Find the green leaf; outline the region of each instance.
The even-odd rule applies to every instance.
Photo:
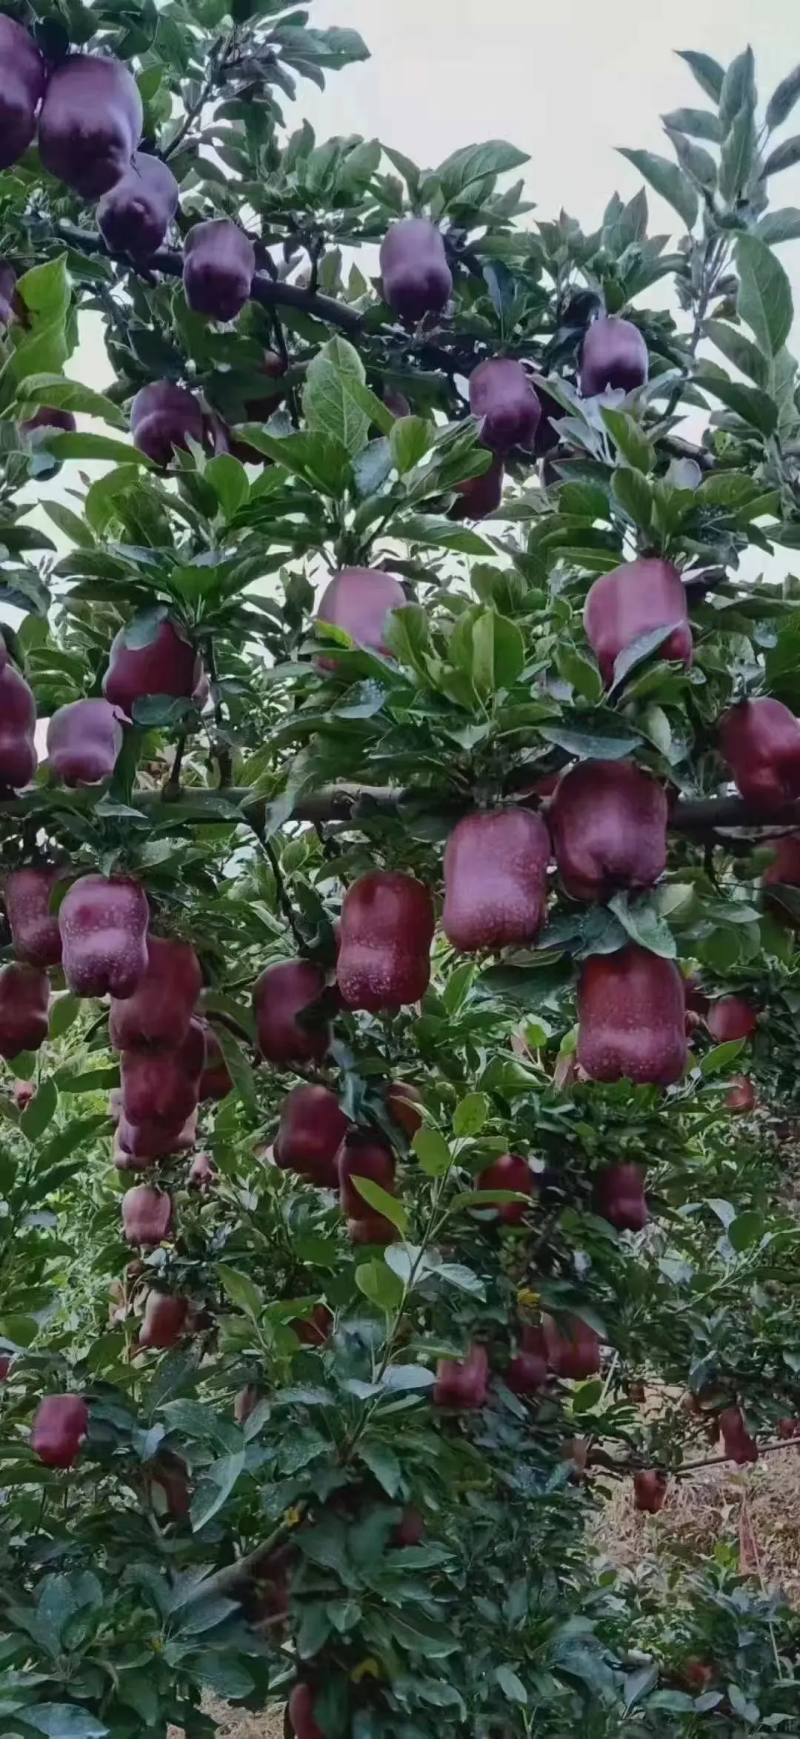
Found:
[[[735,1252],[740,1253],[752,1246],[761,1242],[765,1232],[765,1225],[762,1215],[754,1210],[747,1210],[736,1216],[727,1228],[728,1241]]]
[[[239,1309],[254,1322],[259,1322],[264,1308],[264,1301],[258,1288],[248,1276],[224,1263],[217,1263],[216,1270],[226,1295],[232,1304]]]
[[[765,213],[759,220],[756,229],[756,233],[767,245],[777,245],[783,242],[800,238],[800,209],[788,207]]]
[[[756,131],[754,110],[745,104],[735,119],[722,149],[720,168],[719,185],[722,196],[731,204],[743,197],[749,182],[756,154]]]
[[[620,652],[615,660],[613,678],[610,694],[622,685],[632,670],[649,658],[664,644],[680,625],[678,621],[652,630],[638,637]]]
[[[606,406],[601,406],[601,414],[616,446],[630,466],[635,470],[645,474],[650,473],[655,461],[655,451],[641,427],[632,416],[625,412]]]
[[[452,1162],[452,1156],[447,1142],[438,1130],[423,1125],[415,1134],[412,1143],[412,1149],[425,1173],[432,1177],[444,1175],[448,1170]]]
[[[29,311],[47,321],[63,320],[71,300],[71,287],[66,263],[67,255],[63,253],[55,258],[31,268],[17,280],[16,289]]]
[[[388,1314],[392,1314],[401,1304],[404,1292],[403,1282],[392,1271],[382,1259],[376,1259],[359,1265],[355,1271],[355,1282],[361,1292],[373,1303]],[[363,1448],[361,1452],[365,1456]]]
[[[800,96],[800,65],[796,67],[780,81],[769,100],[765,117],[767,126],[771,131],[785,122]]]
[[[651,900],[647,898],[631,902],[625,893],[614,895],[609,903],[609,907],[633,941],[661,957],[675,959],[677,951],[675,940],[666,924]]]
[[[196,1490],[191,1507],[191,1523],[193,1532],[198,1533],[220,1510],[233,1490],[245,1466],[245,1451],[241,1450],[223,1456],[206,1468]]]
[[[648,182],[681,216],[687,229],[692,230],[697,218],[699,207],[698,193],[692,183],[679,167],[669,160],[649,151],[620,148],[620,153],[638,169]]]
[[[566,724],[546,725],[539,726],[539,734],[548,742],[563,749],[568,755],[583,759],[623,759],[641,746],[641,734],[637,729],[613,714],[594,713],[582,722],[577,719]]]
[[[227,1028],[221,1023],[216,1023],[215,1032],[234,1087],[247,1111],[254,1116],[258,1114],[258,1105],[252,1066],[243,1049]]]
[[[423,1365],[403,1364],[405,1365],[389,1365],[382,1378],[382,1387],[391,1392],[408,1392],[432,1387],[435,1382],[435,1373]]]
[[[393,424],[389,436],[390,451],[395,467],[401,475],[411,471],[433,446],[435,441],[435,429],[431,423],[420,417],[410,416],[397,419]]]
[[[705,1054],[700,1061],[700,1070],[703,1077],[727,1072],[744,1047],[746,1040],[729,1040],[716,1046]]]
[[[652,523],[654,496],[648,479],[638,470],[617,467],[612,476],[612,490],[615,500],[636,526],[643,531],[648,531]]]
[[[127,420],[120,408],[104,395],[76,381],[57,375],[32,375],[25,378],[23,405],[30,401],[34,404],[91,415],[122,429],[127,429]]]
[[[588,655],[569,644],[560,643],[556,649],[556,661],[559,675],[572,686],[574,690],[592,705],[596,705],[601,701],[603,693],[603,683],[602,676],[596,664]],[[625,474],[633,477],[632,471]]]
[[[107,1739],[109,1729],[96,1717],[74,1704],[39,1703],[35,1705],[24,1705],[25,1726],[48,1739]]]
[[[57,1108],[59,1095],[55,1078],[49,1077],[40,1085],[27,1109],[20,1116],[20,1128],[28,1140],[32,1142],[42,1133],[52,1119]]]
[[[389,1498],[395,1497],[401,1489],[403,1482],[403,1472],[401,1464],[395,1452],[384,1443],[361,1441],[358,1447],[358,1455],[373,1474]]]
[[[705,324],[705,334],[734,366],[753,380],[762,388],[766,386],[768,371],[768,365],[760,350],[742,333],[726,321],[708,320]]]
[[[494,176],[522,166],[530,160],[529,154],[504,141],[493,140],[461,148],[450,155],[435,171],[446,200],[452,199],[463,189],[487,176]]]
[[[42,503],[45,512],[58,529],[79,548],[94,549],[96,541],[92,531],[86,520],[80,517],[63,503],[56,501],[47,501]]]
[[[715,160],[708,151],[692,142],[678,132],[672,132],[668,127],[667,132],[682,167],[692,179],[703,189],[714,191],[717,181],[717,169]]]
[[[778,145],[766,158],[761,171],[761,179],[766,179],[771,175],[792,167],[800,161],[800,135],[795,135]]]
[[[53,998],[50,1008],[50,1015],[49,1036],[51,1041],[62,1036],[72,1025],[79,1014],[83,1005],[81,999],[68,993],[61,993]]]
[[[775,432],[778,420],[778,407],[764,391],[728,379],[701,365],[696,372],[696,377],[703,390],[713,394],[751,426],[768,436]]]
[[[138,465],[148,469],[153,469],[150,460],[136,448],[107,436],[86,431],[70,433],[45,430],[47,450],[60,460],[99,460],[112,464]]]
[[[351,457],[361,452],[368,442],[370,418],[350,389],[353,380],[363,387],[366,383],[365,368],[357,350],[344,338],[338,335],[323,345],[308,367],[303,394],[303,406],[310,431],[324,434],[338,441]]]
[[[729,130],[742,108],[746,106],[755,108],[756,99],[755,78],[755,64],[752,48],[749,46],[731,62],[725,74],[719,97],[720,122],[725,133]]]
[[[704,93],[718,103],[722,93],[725,75],[723,67],[714,59],[705,53],[694,51],[677,51],[679,57],[686,62]]]
[[[494,1676],[497,1683],[507,1700],[519,1704],[527,1704],[528,1698],[526,1688],[516,1673],[509,1666],[500,1664],[494,1670]]]
[[[665,126],[669,132],[675,131],[719,144],[722,139],[722,129],[717,115],[711,111],[682,108],[671,112],[662,117]]]
[[[370,1178],[353,1175],[351,1180],[358,1192],[374,1211],[387,1219],[400,1231],[405,1234],[408,1224],[408,1217],[402,1203]]]
[[[476,1135],[483,1126],[489,1113],[489,1101],[483,1093],[470,1093],[461,1100],[456,1107],[453,1116],[453,1131],[455,1136],[459,1138]]]
[[[766,357],[774,358],[786,343],[792,325],[793,305],[790,283],[784,268],[763,241],[752,235],[740,235],[736,245],[736,261],[740,282],[737,305],[740,316],[752,330],[759,348]]]
[[[209,460],[206,466],[205,475],[215,491],[226,519],[231,519],[237,511],[249,498],[250,486],[245,467],[232,454],[221,454]]]

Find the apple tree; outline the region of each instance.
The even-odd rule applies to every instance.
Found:
[[[651,235],[647,193],[611,198],[598,231],[533,216],[512,143],[471,143],[428,170],[391,145],[291,125],[297,87],[366,57],[361,37],[270,0],[176,0],[157,8],[31,0],[0,14],[0,807],[4,916],[0,978],[0,1634],[2,1731],[13,1739],[164,1739],[171,1721],[193,1739],[215,1732],[207,1692],[256,1710],[282,1703],[295,1739],[425,1739],[436,1734],[725,1734],[789,1719],[799,1643],[793,1621],[718,1565],[675,1611],[598,1573],[588,1519],[620,1479],[638,1511],[656,1515],[693,1462],[714,1455],[743,1466],[793,1434],[800,1411],[797,1220],[781,1188],[781,1121],[793,1116],[800,749],[797,597],[782,567],[800,541],[800,421],[789,281],[777,247],[800,236],[800,214],[769,201],[800,145],[786,130],[800,86],[795,72],[760,106],[752,57],[682,56],[705,101],[664,117],[671,156],[624,152],[673,214],[672,235]],[[110,386],[83,381],[87,316],[103,331]]]

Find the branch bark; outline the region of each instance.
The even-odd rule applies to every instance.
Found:
[[[286,307],[306,313],[345,332],[357,333],[363,324],[361,315],[334,299],[272,278],[265,272],[256,272],[253,281],[250,299],[267,308]],[[102,255],[133,270],[132,263],[126,256],[108,252],[98,231],[85,230],[79,226],[62,221],[55,226],[57,236],[69,246],[87,255]],[[141,266],[145,273],[157,272],[166,277],[181,278],[183,271],[183,256],[179,249],[162,248]]]

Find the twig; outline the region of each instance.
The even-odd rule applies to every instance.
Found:
[[[361,330],[362,315],[332,298],[271,278],[267,272],[257,272],[253,278],[250,299],[268,308],[287,307],[309,314],[326,323],[353,334]],[[125,254],[109,253],[99,233],[60,220],[54,227],[54,234],[69,246],[87,255],[103,255],[133,270],[132,262]],[[183,256],[179,249],[162,248],[141,265],[146,272],[157,272],[166,277],[181,278],[183,274]]]

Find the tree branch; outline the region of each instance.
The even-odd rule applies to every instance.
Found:
[[[267,272],[256,272],[253,281],[250,299],[267,308],[283,307],[296,309],[347,332],[356,333],[361,329],[362,316],[332,298],[273,279]],[[55,234],[69,246],[87,255],[102,255],[132,270],[137,269],[125,254],[110,253],[98,232],[88,230],[60,220],[55,226]],[[166,277],[181,278],[183,273],[183,255],[178,249],[162,248],[148,260],[141,262],[142,270],[148,273],[157,272]]]

